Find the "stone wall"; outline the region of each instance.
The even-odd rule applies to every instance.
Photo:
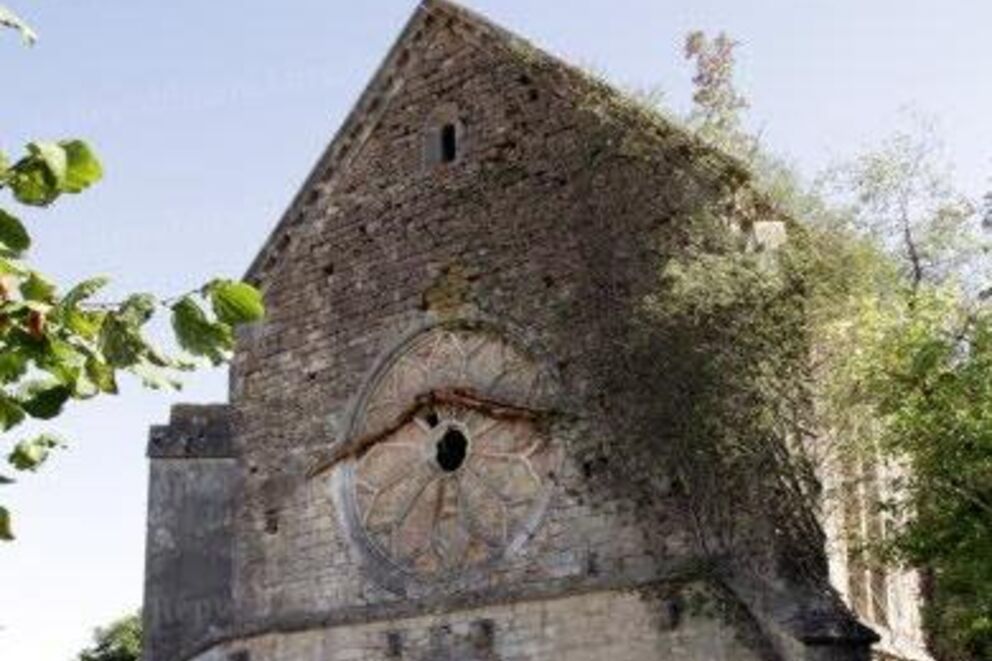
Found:
[[[233,501],[238,491],[237,482],[239,471],[230,447],[230,430],[226,407],[179,406],[174,409],[170,426],[153,428],[149,444],[150,474],[149,484],[144,607],[146,661],[163,661],[176,658],[187,641],[207,639],[227,632],[234,621],[232,593],[233,563],[232,555]]]
[[[468,609],[446,614],[365,623],[348,627],[318,629],[305,632],[263,636],[226,645],[198,657],[195,661],[231,661],[237,659],[263,659],[267,661],[297,661],[304,658],[325,661],[385,661],[403,659],[414,661],[598,661],[760,661],[763,657],[718,620],[688,614],[673,602],[659,601],[631,592],[599,592],[539,601],[527,601],[505,606]]]
[[[343,171],[317,187],[277,266],[265,278],[269,319],[242,343],[232,371],[232,391],[238,416],[237,441],[245,463],[245,492],[239,513],[237,592],[239,612],[249,619],[277,618],[282,614],[351,608],[391,602],[391,596],[366,583],[323,482],[302,479],[314,459],[335,441],[334,421],[341,419],[374,361],[410,329],[430,318],[480,312],[521,329],[553,360],[576,409],[587,406],[589,397],[606,397],[585,377],[591,347],[603,348],[620,316],[656,278],[650,239],[689,187],[705,186],[706,172],[677,187],[687,176],[682,167],[646,172],[640,161],[617,162],[602,171],[594,169],[589,138],[605,132],[596,116],[535,77],[526,64],[443,19],[431,21],[395,76],[403,85]],[[588,494],[587,477],[602,467],[603,457],[576,459],[537,537],[524,554],[496,570],[487,587],[538,585],[566,577],[583,579],[591,570],[619,578],[628,574],[646,580],[692,554],[674,504],[652,503],[668,513],[653,519],[650,545],[628,496]],[[441,104],[456,107],[463,126],[463,143],[457,163],[428,168],[423,161],[425,122]],[[447,289],[453,301],[431,308],[431,292]]]
[[[238,439],[249,467],[247,486],[253,503],[242,511],[241,522],[252,523],[254,532],[264,529],[264,512],[278,509],[280,529],[277,535],[244,535],[255,538],[243,550],[256,563],[243,567],[244,572],[260,571],[282,552],[297,560],[316,555],[315,564],[329,570],[328,557],[350,562],[346,542],[337,530],[330,490],[321,483],[300,480],[310,458],[335,441],[332,418],[343,414],[378,355],[433,312],[424,309],[424,295],[453,271],[463,271],[465,289],[458,304],[476,302],[496,317],[516,321],[532,332],[547,323],[548,305],[558,305],[564,292],[549,297],[546,281],[568,267],[568,230],[551,222],[569,194],[556,155],[566,153],[566,133],[576,142],[574,120],[540,127],[543,118],[556,115],[553,99],[528,99],[528,87],[513,63],[502,62],[435,22],[421,39],[426,42],[402,71],[404,86],[346,171],[336,176],[333,195],[318,195],[276,270],[266,277],[269,321],[243,346],[232,370],[236,406],[241,417]],[[423,125],[441,101],[458,106],[466,129],[460,162],[427,170],[423,162]],[[274,583],[244,575],[242,596],[251,603],[256,593],[280,591],[280,583],[293,580],[285,561],[275,560],[284,570],[272,576]],[[362,600],[362,590],[356,585],[322,594],[340,593],[340,600],[323,606],[340,606]],[[299,582],[311,581],[314,566],[300,568]],[[339,578],[356,573],[337,566],[330,572]],[[263,611],[273,597],[258,594]],[[531,177],[528,170],[544,169],[545,175]],[[528,119],[536,124],[526,131],[520,128]]]
[[[152,659],[249,659],[287,659],[474,658],[466,651],[481,643],[497,659],[757,659],[734,639],[756,637],[752,627],[701,614],[672,622],[665,608],[630,591],[679,585],[699,571],[703,554],[683,498],[642,456],[629,455],[614,441],[641,413],[631,398],[629,339],[640,302],[655,287],[664,256],[691,239],[682,221],[705,202],[724,197],[741,175],[727,160],[704,150],[678,129],[648,118],[580,73],[552,65],[520,43],[439,1],[422,7],[251,272],[265,288],[268,316],[263,325],[242,331],[231,373],[234,475],[222,479],[233,491],[218,499],[232,504],[232,622],[208,633],[195,626],[175,633],[167,653]],[[432,321],[483,315],[515,329],[558,376],[564,396],[562,422],[553,430],[570,455],[542,524],[529,544],[456,593],[401,598],[372,582],[340,521],[332,475],[311,476],[310,470],[339,438],[340,426],[370,369],[411,329]],[[783,634],[801,648],[807,596],[771,570],[774,591],[755,581],[756,602],[781,615]],[[431,118],[455,116],[460,147],[454,163],[425,162],[425,136],[436,132]],[[865,641],[854,636],[849,649],[789,653],[790,658],[862,659]],[[828,623],[818,645],[852,633],[833,628],[835,612],[823,612]],[[759,512],[751,528],[764,535]]]
[[[881,639],[874,649],[879,659],[902,659],[908,661],[927,661],[931,659],[923,632],[922,613],[923,596],[920,576],[917,571],[905,568],[872,566],[872,571],[883,571],[884,579],[874,584],[866,575],[864,562],[860,562],[862,553],[853,540],[862,537],[861,526],[870,517],[883,517],[874,498],[865,498],[863,479],[851,476],[851,470],[841,458],[830,452],[820,463],[824,495],[823,518],[829,541],[827,548],[832,582],[853,610],[877,632]],[[895,477],[887,476],[886,481]]]

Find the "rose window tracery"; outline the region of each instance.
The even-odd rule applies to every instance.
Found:
[[[348,435],[338,452],[349,457],[344,489],[350,516],[360,542],[370,554],[402,573],[427,578],[456,574],[495,559],[524,543],[540,520],[561,460],[560,449],[547,432],[553,392],[552,378],[518,347],[493,330],[474,327],[436,327],[403,344],[377,371],[356,408]]]

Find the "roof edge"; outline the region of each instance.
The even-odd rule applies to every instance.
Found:
[[[255,284],[259,284],[270,257],[276,257],[274,248],[282,232],[293,224],[293,220],[306,206],[306,194],[326,177],[328,169],[337,159],[343,147],[360,126],[360,121],[383,93],[384,89],[392,82],[390,73],[401,65],[400,58],[405,43],[419,28],[429,13],[430,7],[436,4],[447,4],[437,0],[423,0],[416,8],[396,38],[328,145],[318,158],[277,223],[263,243],[244,275],[244,279]]]
[[[331,181],[345,159],[354,155],[357,150],[350,149],[352,143],[363,143],[362,130],[375,125],[378,118],[369,114],[382,114],[388,106],[390,97],[401,89],[403,81],[395,76],[413,59],[408,55],[407,42],[414,41],[417,33],[439,14],[457,19],[470,26],[476,35],[481,35],[509,49],[524,52],[570,77],[596,88],[609,97],[630,102],[630,97],[613,85],[597,78],[474,11],[449,0],[421,0],[329,144],[315,163],[286,210],[263,244],[243,277],[248,281],[260,286],[290,240],[285,233],[299,221],[310,203],[316,200],[314,189],[323,183]],[[687,142],[710,157],[711,166],[722,171],[732,171],[749,181],[750,168],[739,159],[702,139],[685,126],[658,113],[651,121],[655,128],[680,134]],[[627,116],[638,115],[643,123],[649,110],[628,110]],[[758,198],[764,198],[760,191],[751,187]]]

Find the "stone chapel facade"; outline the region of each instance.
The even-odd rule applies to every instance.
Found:
[[[668,220],[693,199],[745,177],[733,160],[706,148],[676,127],[648,121],[613,91],[475,15],[444,0],[424,0],[248,272],[266,295],[267,320],[239,333],[227,405],[174,407],[169,425],[153,428],[149,442],[150,476],[144,619],[146,661],[599,660],[761,661],[768,660],[854,661],[867,659],[878,636],[857,619],[830,584],[823,538],[812,538],[814,572],[800,577],[788,568],[791,553],[759,511],[746,513],[755,539],[727,552],[721,571],[711,571],[679,489],[608,450],[619,417],[636,421],[639,414],[612,352],[627,337],[630,307],[649,291],[658,273],[654,242],[683,240]],[[886,638],[890,651],[919,633],[910,615],[905,632]],[[630,157],[630,135],[653,154],[651,161]],[[769,214],[755,240],[785,227]],[[617,377],[607,384],[598,376],[606,364]]]

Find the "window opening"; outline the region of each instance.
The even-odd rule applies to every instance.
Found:
[[[440,139],[440,151],[442,163],[449,163],[454,161],[457,156],[457,133],[455,125],[451,124],[446,124],[441,128]]]
[[[458,470],[464,462],[467,454],[468,441],[464,434],[458,429],[452,428],[445,432],[441,439],[437,442],[436,451],[436,460],[441,469],[446,472],[453,472]]]

